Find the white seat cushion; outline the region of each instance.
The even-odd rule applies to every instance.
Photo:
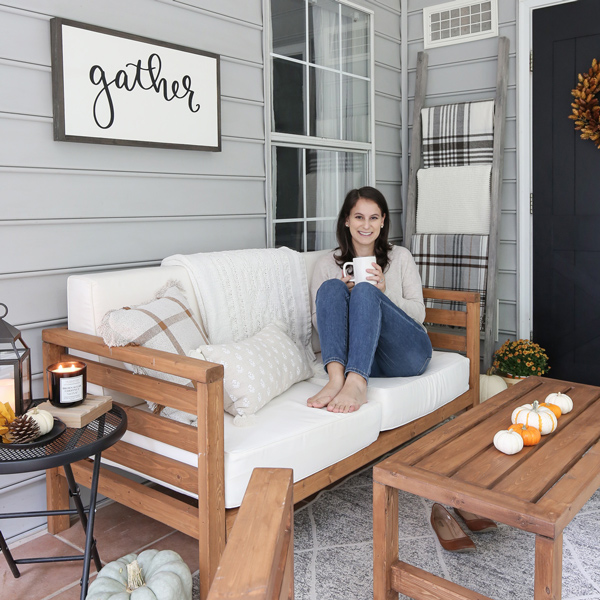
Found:
[[[469,359],[457,353],[434,351],[432,359],[425,372],[421,376],[389,378],[370,378],[367,395],[368,401],[367,405],[378,404],[382,410],[381,431],[393,429],[430,413],[451,401],[468,390],[469,372]],[[323,385],[327,381],[326,377],[312,377],[311,382]]]
[[[227,508],[232,508],[240,505],[254,467],[273,467],[292,468],[295,482],[303,479],[350,456],[369,445],[377,439],[380,430],[381,416],[381,404],[373,403],[362,406],[358,412],[347,414],[333,414],[324,409],[308,408],[305,401],[319,390],[321,386],[305,382],[299,382],[265,406],[256,415],[256,425],[252,427],[237,427],[233,425],[233,417],[225,413],[225,503]],[[153,451],[173,459],[193,466],[197,466],[197,458],[194,454],[128,431],[122,439],[126,442]],[[167,486],[188,495],[194,495],[172,486]],[[126,469],[133,473],[142,474],[130,469]],[[101,459],[109,464],[115,463]]]

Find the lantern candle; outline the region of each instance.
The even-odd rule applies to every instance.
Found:
[[[8,403],[13,411],[15,410],[15,396],[14,379],[0,379],[0,404]]]
[[[87,368],[84,362],[74,361],[72,362],[58,363],[50,365],[47,369],[49,401],[55,406],[60,407],[76,406],[82,403],[86,396],[87,384]]]

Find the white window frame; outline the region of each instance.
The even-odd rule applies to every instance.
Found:
[[[303,160],[303,217],[298,219],[275,219],[275,212],[273,182],[273,147],[282,146],[303,149],[355,152],[367,154],[367,180],[363,185],[374,185],[375,177],[375,87],[374,83],[375,77],[374,11],[346,0],[334,0],[339,4],[355,9],[369,16],[369,69],[370,77],[353,76],[370,82],[369,100],[370,142],[355,142],[344,140],[333,140],[305,135],[272,132],[272,119],[273,99],[271,93],[271,59],[280,55],[272,53],[271,20],[271,0],[263,0],[264,25],[263,30],[264,47],[265,133],[265,158],[266,174],[265,183],[266,205],[266,247],[273,247],[275,240],[275,223],[302,222],[304,227],[304,251],[307,246],[307,223],[330,220],[335,221],[338,217],[306,217],[306,170]],[[305,50],[307,61],[296,61],[287,57],[281,57],[305,65],[309,62],[308,48]],[[344,191],[338,190],[340,207],[343,200]],[[310,66],[336,72],[337,70],[317,65]],[[308,126],[308,114],[309,106],[306,102],[306,121]],[[307,99],[311,89],[307,88]],[[306,23],[306,32],[308,32],[308,23]],[[305,85],[310,86],[309,79]],[[307,11],[304,17],[308,20]]]

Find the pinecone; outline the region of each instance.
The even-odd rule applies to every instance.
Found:
[[[25,414],[18,417],[10,423],[9,430],[5,435],[6,439],[11,443],[27,443],[39,437],[41,432],[39,426],[35,420]]]

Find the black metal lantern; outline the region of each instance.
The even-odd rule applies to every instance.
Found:
[[[0,403],[8,402],[17,416],[23,414],[28,408],[32,398],[30,349],[24,342],[18,329],[3,320],[9,312],[5,304],[0,303],[0,310],[4,307],[4,313],[0,317]]]

